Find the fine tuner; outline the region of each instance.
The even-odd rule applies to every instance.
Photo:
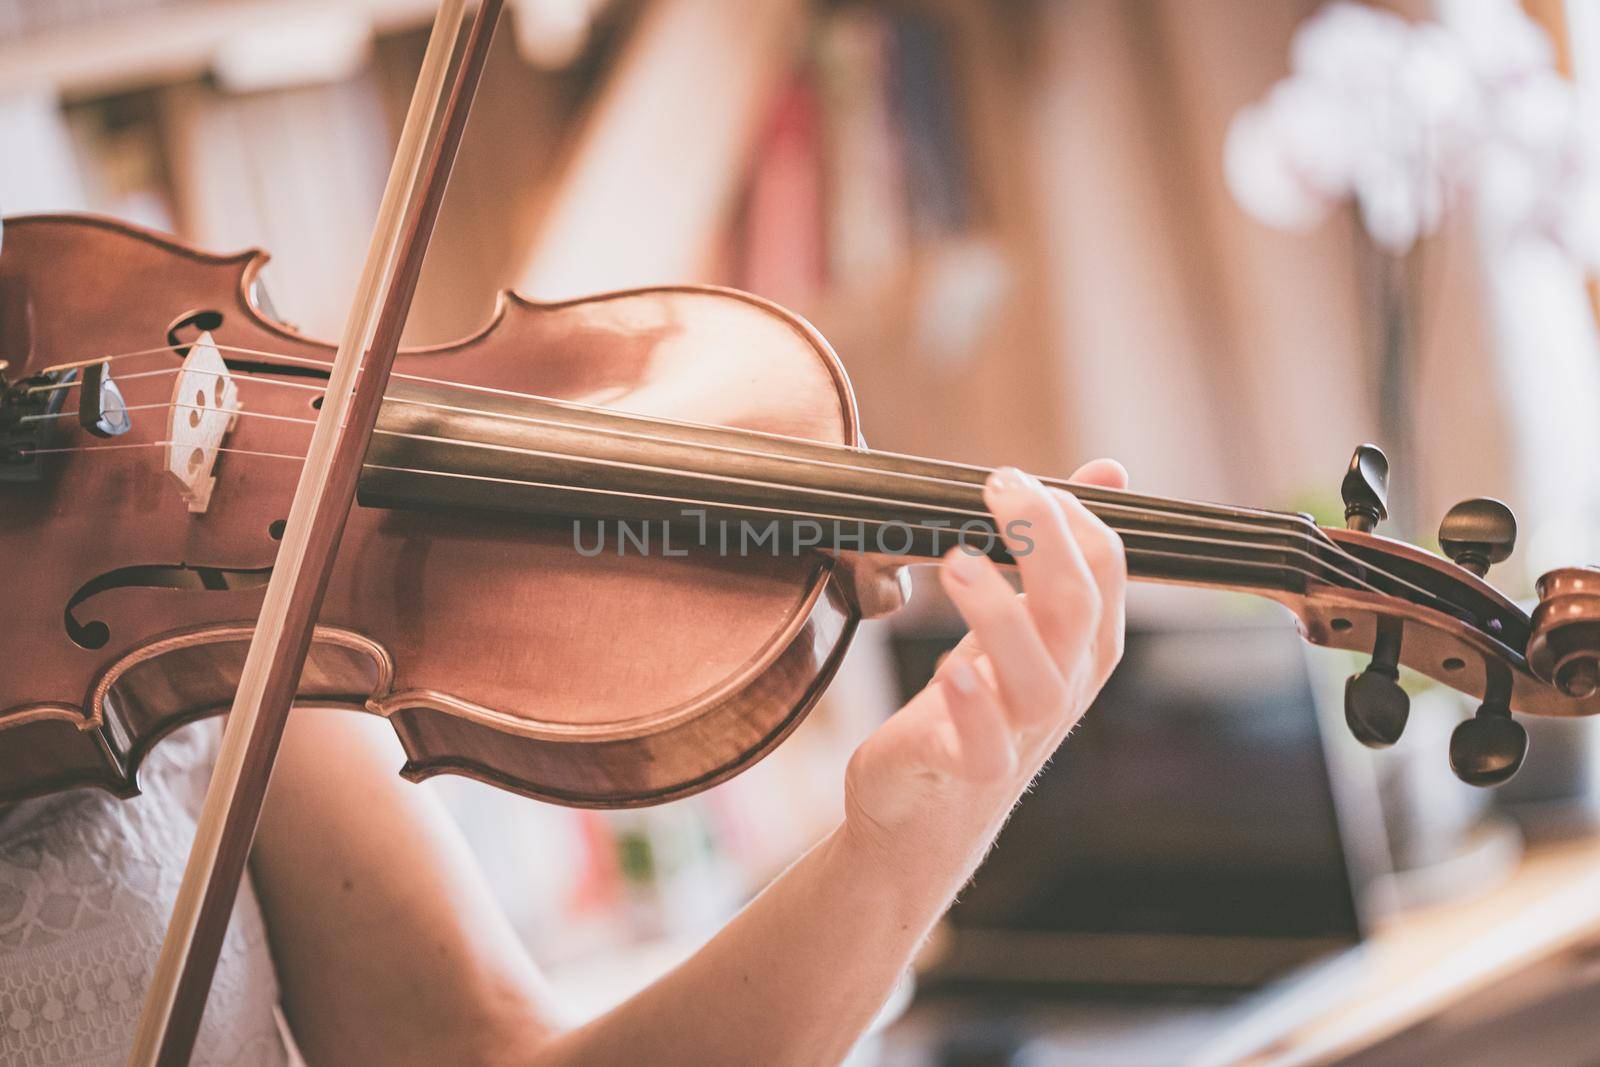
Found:
[[[1600,687],[1595,649],[1600,630],[1600,572],[1590,568],[1564,568],[1542,576],[1537,585],[1539,605],[1533,615],[1525,653],[1528,670],[1570,696],[1586,699]],[[1526,730],[1512,718],[1512,674],[1501,666],[1487,666],[1482,701],[1474,717],[1456,726],[1449,745],[1450,767],[1461,780],[1476,786],[1498,785],[1510,779],[1522,765],[1528,746]],[[1369,667],[1346,680],[1345,717],[1352,734],[1367,747],[1383,749],[1399,741],[1409,717],[1409,698],[1397,679],[1406,632],[1402,619],[1391,617],[1378,620]],[[1443,554],[1459,567],[1480,578],[1513,553],[1517,532],[1516,518],[1508,506],[1493,498],[1474,498],[1457,503],[1443,516],[1437,537]],[[1371,444],[1357,447],[1341,487],[1348,529],[1369,534],[1387,515],[1389,465],[1382,451]]]

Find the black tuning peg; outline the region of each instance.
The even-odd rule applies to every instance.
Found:
[[[1380,619],[1372,661],[1363,672],[1350,676],[1346,682],[1344,699],[1346,723],[1353,736],[1366,747],[1378,749],[1390,747],[1400,739],[1409,717],[1409,698],[1397,681],[1402,627],[1400,620]]]
[[[1387,505],[1389,466],[1386,456],[1376,445],[1362,444],[1356,448],[1348,470],[1341,484],[1341,493],[1345,507],[1345,520],[1350,529],[1369,533],[1378,522],[1388,517]]]
[[[1449,748],[1450,765],[1456,776],[1466,783],[1477,786],[1492,786],[1504,783],[1518,771],[1527,753],[1528,741],[1526,730],[1512,718],[1509,706],[1512,689],[1512,676],[1507,668],[1490,664],[1488,669],[1484,699],[1474,718],[1460,723],[1452,733]]]
[[[1514,720],[1507,705],[1485,702],[1472,719],[1460,723],[1452,733],[1449,750],[1451,768],[1462,781],[1475,786],[1495,786],[1509,780],[1521,766],[1527,753],[1528,739],[1525,728]]]
[[[1486,575],[1490,565],[1506,559],[1513,550],[1517,533],[1515,516],[1506,504],[1491,498],[1475,498],[1458,503],[1448,511],[1441,522],[1438,536],[1442,551],[1458,565],[1480,576]]]

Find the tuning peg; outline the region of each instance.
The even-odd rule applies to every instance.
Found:
[[[1538,579],[1535,587],[1540,601],[1531,616],[1531,630],[1525,653],[1529,669],[1538,678],[1554,685],[1569,697],[1587,699],[1600,690],[1600,569],[1588,567],[1568,567],[1547,572]]]
[[[1448,511],[1441,522],[1438,536],[1442,551],[1457,564],[1481,577],[1486,574],[1491,564],[1505,560],[1513,550],[1516,538],[1516,519],[1510,508],[1501,501],[1490,498],[1475,498],[1458,503]]]
[[[1378,522],[1387,517],[1387,505],[1389,466],[1386,456],[1376,445],[1362,444],[1356,448],[1348,470],[1341,484],[1341,493],[1345,506],[1345,520],[1350,529],[1369,533]]]
[[[1450,766],[1457,777],[1473,786],[1493,786],[1506,782],[1518,771],[1527,753],[1528,740],[1525,728],[1513,719],[1506,703],[1486,700],[1473,718],[1459,724],[1452,733],[1449,749]]]
[[[1344,697],[1346,723],[1353,736],[1366,747],[1378,749],[1390,747],[1400,739],[1409,717],[1409,697],[1397,682],[1402,624],[1397,620],[1384,619],[1379,622],[1372,663],[1362,672],[1347,678]]]

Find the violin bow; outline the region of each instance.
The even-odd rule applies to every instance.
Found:
[[[171,919],[144,1004],[129,1061],[132,1067],[181,1067],[189,1062],[284,730],[355,493],[359,477],[449,177],[504,1],[481,0],[453,78],[449,75],[467,0],[443,0],[436,17],[384,192],[354,303],[344,330],[233,703]]]

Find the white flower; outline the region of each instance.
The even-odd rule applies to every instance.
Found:
[[[1577,98],[1570,84],[1550,70],[1530,74],[1494,93],[1490,114],[1498,136],[1534,156],[1551,157],[1562,152],[1572,137],[1578,106]]]
[[[1276,127],[1274,112],[1267,103],[1250,107],[1238,113],[1229,127],[1224,148],[1225,176],[1235,197],[1250,214],[1270,226],[1293,231],[1309,230],[1325,218],[1337,199],[1319,191],[1288,151],[1282,129]]]
[[[1411,25],[1398,15],[1362,4],[1347,2],[1326,4],[1299,27],[1290,46],[1290,67],[1298,76],[1358,92],[1375,83],[1384,80],[1401,61]]]
[[[1600,263],[1600,148],[1591,147],[1576,91],[1553,71],[1551,43],[1514,0],[1440,0],[1440,22],[1411,24],[1393,13],[1345,0],[1336,0],[1315,13],[1297,32],[1291,46],[1291,75],[1235,117],[1225,148],[1225,174],[1240,206],[1266,224],[1296,230],[1316,225],[1338,201],[1353,197],[1369,234],[1383,247],[1399,254],[1439,227],[1449,207],[1471,195],[1502,233],[1530,232],[1561,243],[1588,262]]]
[[[1553,49],[1545,32],[1528,17],[1518,0],[1439,0],[1437,7],[1441,24],[1460,41],[1477,76],[1485,82],[1492,84],[1514,79],[1523,75],[1548,71],[1553,65]]]
[[[1417,169],[1395,155],[1379,155],[1370,160],[1357,179],[1355,191],[1362,221],[1369,234],[1381,247],[1396,253],[1403,253],[1420,237],[1435,230],[1443,214],[1445,192],[1437,183],[1419,180]]]
[[[1577,181],[1566,200],[1562,214],[1557,224],[1562,241],[1581,262],[1600,265],[1600,181]]]
[[[1422,126],[1440,133],[1464,134],[1472,127],[1481,104],[1480,87],[1466,52],[1457,38],[1440,26],[1422,23],[1412,31],[1399,63],[1390,75],[1394,92],[1401,104]]]
[[[1273,89],[1266,102],[1270,128],[1303,180],[1320,195],[1334,200],[1348,194],[1357,168],[1360,151],[1368,131],[1364,130],[1344,98],[1324,84],[1309,78],[1284,79]]]

